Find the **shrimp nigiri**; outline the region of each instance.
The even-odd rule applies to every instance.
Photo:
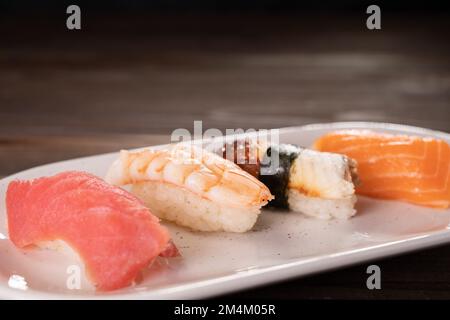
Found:
[[[196,147],[183,145],[177,145],[161,150],[146,150],[138,152],[121,151],[120,157],[111,165],[105,180],[115,185],[131,185],[131,192],[141,199],[151,210],[157,216],[194,230],[205,231],[245,232],[251,229],[255,223],[260,212],[260,208],[273,198],[269,190],[265,185],[233,163],[215,154]]]

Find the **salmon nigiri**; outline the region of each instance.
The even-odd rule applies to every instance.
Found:
[[[76,251],[85,264],[89,278],[99,290],[111,290],[121,288],[131,284],[141,270],[154,260],[158,255],[165,256],[177,255],[176,249],[172,243],[168,232],[141,202],[134,196],[126,191],[108,184],[96,176],[84,172],[68,171],[54,176],[25,181],[13,181],[9,184],[6,197],[9,236],[13,244],[20,248],[55,240],[63,240]]]
[[[315,142],[314,146],[317,150],[331,152],[340,153],[354,159],[358,162],[359,177],[361,182],[357,189],[357,193],[373,197],[402,200],[421,205],[438,208],[448,208],[450,204],[450,146],[445,141],[438,139],[404,135],[383,134],[367,130],[341,130],[324,135]]]

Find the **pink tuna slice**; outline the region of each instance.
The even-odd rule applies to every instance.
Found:
[[[170,239],[167,229],[160,225],[159,221],[136,197],[124,190],[108,184],[96,176],[84,172],[68,171],[49,177],[45,177],[27,181],[13,181],[9,184],[6,197],[9,234],[11,240],[17,247],[22,248],[46,241],[63,240],[77,252],[85,264],[88,277],[98,290],[105,291],[118,289],[130,285],[141,270],[147,266],[159,255],[167,257],[178,255],[178,251]]]

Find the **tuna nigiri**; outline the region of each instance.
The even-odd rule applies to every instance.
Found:
[[[402,200],[421,205],[439,208],[448,208],[450,204],[450,147],[444,140],[414,136],[386,134],[365,130],[343,130],[324,135],[315,142],[314,146],[317,150],[341,153],[358,161],[359,175],[361,182],[357,189],[357,193],[373,197]]]
[[[112,186],[95,176],[82,172],[71,171],[27,181],[12,181],[8,187],[6,199],[9,235],[12,242],[20,248],[55,240],[62,240],[76,251],[86,266],[88,277],[99,290],[112,290],[130,285],[141,270],[148,265],[159,255],[165,256],[176,255],[177,251],[171,242],[168,231],[159,224],[159,220],[133,195],[117,187]]]
[[[138,152],[122,151],[119,158],[111,165],[105,180],[115,185],[131,185],[131,192],[143,200],[153,213],[159,217],[189,228],[200,231],[246,232],[251,229],[257,220],[261,207],[273,198],[268,188],[254,177],[243,170],[233,163],[215,154],[197,147],[182,145],[177,145],[161,150],[145,150]]]

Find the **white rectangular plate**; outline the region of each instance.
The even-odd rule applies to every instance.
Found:
[[[117,157],[116,153],[71,160],[47,165],[21,172],[0,181],[0,298],[61,299],[178,299],[205,298],[285,279],[306,275],[366,261],[450,242],[450,210],[436,210],[394,201],[385,201],[359,197],[357,205],[358,215],[347,221],[323,221],[307,218],[300,214],[291,212],[263,211],[253,231],[243,234],[221,233],[198,233],[166,223],[183,257],[158,261],[146,273],[139,283],[131,287],[109,293],[97,293],[84,277],[82,270],[81,289],[69,289],[73,272],[72,265],[82,266],[76,256],[67,251],[37,250],[21,251],[15,248],[7,238],[5,200],[5,194],[8,183],[14,179],[27,179],[56,174],[65,170],[84,170],[103,178],[112,161]],[[450,143],[450,135],[429,130],[399,125],[359,122],[355,123],[322,124],[281,129],[280,142],[308,146],[319,136],[334,129],[353,128],[366,128],[384,132],[403,133],[441,138]]]

